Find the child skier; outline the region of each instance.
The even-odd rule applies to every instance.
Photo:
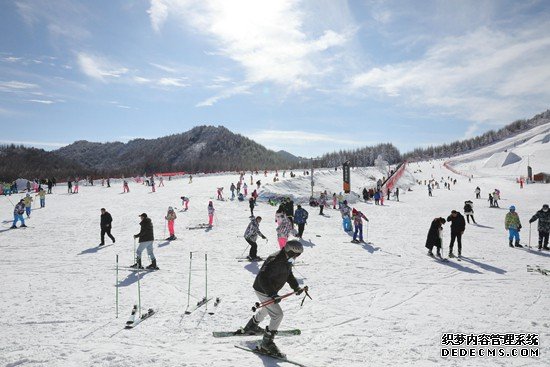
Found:
[[[257,218],[252,218],[244,234],[244,238],[250,244],[250,249],[248,259],[251,261],[258,261],[262,259],[257,256],[257,245],[256,241],[259,234],[263,239],[267,239],[261,232],[259,228],[262,219],[259,215]]]
[[[30,218],[30,216],[32,208],[32,204],[33,200],[29,193],[28,192],[23,200],[25,205],[25,209],[27,217],[28,218]]]
[[[46,192],[42,187],[37,195],[34,196],[39,196],[40,202],[40,207],[43,208],[45,207],[45,202]]]
[[[352,216],[355,229],[353,236],[353,238],[351,242],[356,243],[364,242],[363,241],[363,224],[362,219],[365,219],[368,223],[368,220],[366,216],[360,211],[359,211],[354,208],[352,211]],[[357,236],[359,233],[359,240],[357,240]]]
[[[344,200],[340,208],[340,211],[342,218],[343,227],[345,232],[351,232],[352,230],[351,221],[350,217],[351,209],[347,204],[347,200]]]
[[[185,205],[185,206],[184,210],[186,211],[188,210],[189,198],[184,196],[180,197],[180,198],[182,201],[182,206]]]
[[[515,247],[524,247],[520,243],[520,239],[519,232],[522,228],[520,220],[518,215],[515,210],[515,206],[511,205],[509,211],[506,215],[505,220],[505,229],[509,231],[509,246],[514,248],[513,241],[515,238]]]
[[[174,228],[174,223],[177,218],[177,216],[173,208],[174,207],[169,206],[168,209],[167,215],[165,217],[166,221],[167,220],[170,237],[166,238],[167,241],[171,241],[176,239]]]
[[[13,223],[11,227],[13,229],[17,228],[16,223],[17,225],[17,221],[21,221],[21,223],[22,223],[20,227],[26,227],[23,215],[25,212],[25,208],[24,199],[21,199],[18,204],[15,205],[14,210],[14,218]]]

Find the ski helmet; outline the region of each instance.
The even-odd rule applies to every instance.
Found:
[[[303,251],[303,246],[299,241],[295,240],[291,240],[286,243],[284,249],[286,253],[289,257],[296,257],[300,255]]]
[[[511,211],[515,211],[515,209],[516,209],[514,205],[513,205],[509,207],[510,212]]]

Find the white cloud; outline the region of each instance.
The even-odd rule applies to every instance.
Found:
[[[187,87],[190,85],[186,83],[183,81],[187,78],[170,78],[164,77],[166,78],[160,78],[157,83],[159,86],[168,87]]]
[[[27,101],[36,103],[45,104],[47,105],[55,103],[54,101],[50,100],[43,100],[35,99],[31,99]]]
[[[135,82],[139,84],[143,84],[150,83],[151,81],[151,79],[139,76],[135,76],[131,79]]]
[[[250,86],[246,85],[242,85],[244,86],[239,86],[223,90],[223,91],[216,95],[198,103],[195,107],[208,107],[213,105],[219,101],[225,99],[232,97],[236,95],[245,94],[249,93]]]
[[[9,81],[5,82],[0,82],[0,91],[12,92],[15,91],[27,91],[33,89],[39,88],[38,84],[15,81]]]
[[[187,1],[165,0],[152,0],[149,12],[152,28],[158,32],[169,17],[176,19],[182,25],[187,26],[209,38],[216,51],[210,54],[227,57],[241,66],[245,74],[244,80],[240,84],[252,85],[266,82],[275,84],[291,91],[298,91],[316,84],[326,72],[332,70],[332,60],[325,53],[331,49],[344,46],[354,33],[347,29],[340,31],[325,28],[320,32],[306,32],[306,24],[318,21],[314,16],[307,15],[299,8],[300,4],[292,0],[267,2],[252,0],[219,1],[191,0]],[[210,105],[225,97],[218,95],[198,105]],[[232,93],[228,92],[225,98]],[[352,23],[350,18],[348,25]]]
[[[484,27],[462,36],[445,38],[430,48],[421,59],[375,67],[350,79],[352,89],[370,92],[378,92],[384,95],[397,98],[412,105],[428,107],[479,123],[488,123],[501,124],[516,118],[535,113],[547,107],[550,96],[550,65],[547,61],[550,57],[550,36],[547,31],[550,25],[548,21],[532,28],[506,32],[494,30]],[[466,135],[471,135],[477,129],[478,125],[470,127]]]
[[[77,54],[77,61],[80,68],[83,73],[92,78],[105,82],[112,78],[118,78],[127,73],[128,69],[127,68],[114,65],[108,60],[106,58],[93,55],[82,52]]]
[[[154,67],[159,69],[163,71],[169,72],[170,73],[176,73],[179,71],[175,68],[164,65],[155,63],[150,63],[150,65],[154,66]]]

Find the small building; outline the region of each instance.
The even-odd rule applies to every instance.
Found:
[[[541,172],[539,173],[534,175],[533,180],[534,182],[545,183],[550,183],[550,173],[547,173]]]

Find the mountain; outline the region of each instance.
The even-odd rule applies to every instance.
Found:
[[[290,167],[295,161],[265,148],[261,145],[241,135],[233,133],[223,126],[198,126],[184,133],[172,135],[155,139],[138,139],[132,140],[125,144],[120,142],[104,143],[99,143],[84,141],[78,141],[68,146],[61,148],[53,152],[58,156],[78,162],[86,168],[99,174],[115,173],[130,175],[159,172],[181,171],[198,172],[225,171],[259,169],[269,169]]]
[[[68,175],[74,175],[80,172],[84,172],[84,168],[80,165],[72,160],[61,157],[52,152],[47,152],[42,149],[30,148],[22,146],[17,146],[13,145],[0,146],[0,160],[3,164],[0,164],[0,183],[4,180],[11,181],[22,177],[30,179],[38,178],[65,177]]]
[[[279,150],[279,151],[275,153],[285,160],[292,162],[298,162],[303,160],[307,160],[307,158],[299,157],[295,156],[292,154],[288,152],[283,150]]]

